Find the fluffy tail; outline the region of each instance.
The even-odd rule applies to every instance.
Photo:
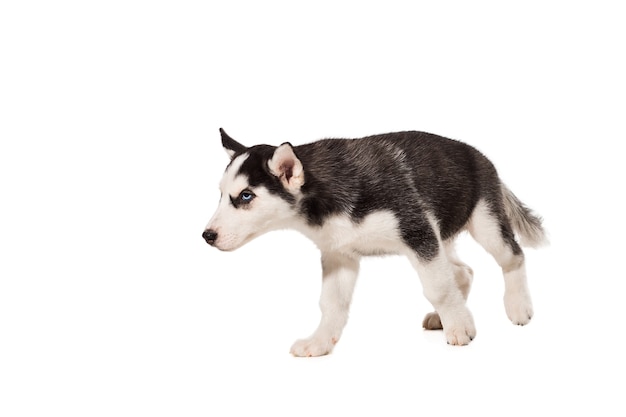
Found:
[[[504,199],[504,204],[506,215],[510,220],[515,232],[519,235],[521,245],[535,248],[548,244],[546,233],[542,225],[542,218],[534,213],[517,198],[508,187],[501,183],[502,192]]]

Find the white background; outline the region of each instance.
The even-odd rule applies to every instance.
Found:
[[[626,77],[624,11],[616,2],[525,2],[515,6],[506,3],[330,2],[170,2],[160,1],[56,2],[6,1],[0,7],[0,416],[16,416],[385,415],[623,415],[624,333],[623,199]],[[475,283],[469,301],[479,333],[468,347],[448,347],[441,332],[423,332],[420,320],[431,309],[407,260],[394,257],[364,260],[349,324],[332,356],[299,360],[287,354],[292,341],[313,332],[319,317],[320,266],[315,246],[294,231],[269,234],[230,254],[208,247],[199,236],[218,203],[217,185],[228,160],[219,143],[219,126],[243,143],[298,144],[325,137],[353,137],[409,129],[429,131],[471,143],[491,158],[514,193],[544,216],[552,246],[526,252],[536,317],[524,328],[508,323],[502,303],[503,282],[494,262],[466,237],[458,245],[463,259],[475,269]]]

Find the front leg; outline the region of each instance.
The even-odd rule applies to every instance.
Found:
[[[322,315],[319,326],[309,338],[296,341],[291,348],[291,353],[295,356],[304,357],[319,356],[329,354],[337,343],[348,318],[350,304],[359,269],[359,259],[357,258],[336,253],[322,253],[322,267],[323,277],[320,304]]]
[[[456,272],[464,272],[455,274],[454,266],[441,251],[436,257],[430,260],[421,260],[416,257],[411,257],[412,262],[417,270],[423,286],[425,296],[435,308],[436,313],[428,314],[424,321],[424,327],[432,329],[437,328],[443,328],[448,343],[452,345],[467,345],[476,336],[476,331],[473,318],[465,303],[469,289],[471,277],[468,270],[463,271],[464,268],[458,267]],[[468,285],[460,285],[464,283]]]

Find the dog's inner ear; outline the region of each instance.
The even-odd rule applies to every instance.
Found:
[[[239,143],[232,138],[220,127],[220,132],[223,146],[225,150],[231,159],[237,154],[247,151],[247,147]]]
[[[304,183],[304,170],[301,162],[296,156],[290,143],[284,143],[276,149],[273,156],[268,162],[268,166],[272,174],[280,179],[284,187],[291,191],[297,191]]]

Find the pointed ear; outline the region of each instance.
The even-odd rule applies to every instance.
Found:
[[[301,162],[295,155],[292,145],[288,143],[284,143],[276,149],[273,156],[268,162],[268,166],[272,174],[280,179],[284,187],[290,191],[297,191],[304,183],[304,170]]]
[[[233,158],[235,154],[247,151],[247,147],[239,143],[232,138],[220,127],[220,132],[223,146],[225,150],[231,159]]]

